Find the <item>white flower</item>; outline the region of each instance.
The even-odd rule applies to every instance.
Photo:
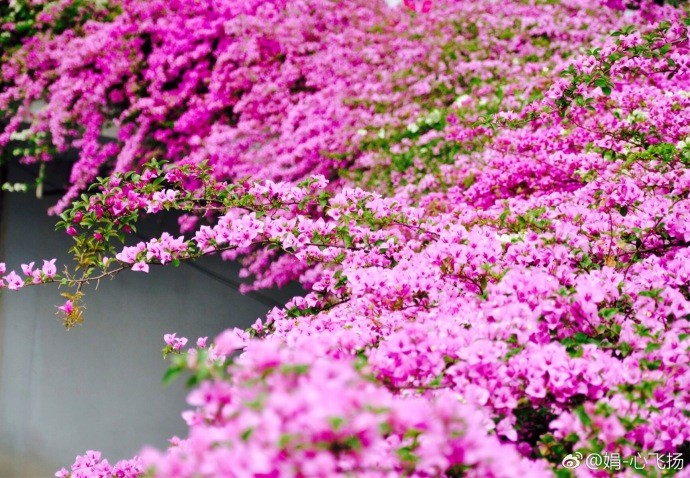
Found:
[[[632,111],[630,115],[629,114],[625,121],[632,122],[638,122],[646,120],[648,117],[648,113],[642,110],[637,109]]]
[[[407,130],[411,133],[413,134],[418,132],[419,130],[419,125],[418,127],[417,123],[411,123],[407,126]]]
[[[435,109],[425,118],[424,122],[428,125],[430,125],[435,124],[439,122],[441,118],[441,113],[439,110]]]
[[[23,141],[27,140],[30,136],[32,132],[28,129],[24,129],[26,130],[12,132],[10,136],[11,141],[12,140],[19,141]]]
[[[470,100],[470,96],[466,94],[464,94],[460,96],[453,102],[454,106],[460,106],[465,103],[469,98]]]
[[[518,241],[524,237],[520,234],[500,234],[496,236],[498,241],[499,242],[503,244],[520,242]]]
[[[28,189],[28,185],[25,183],[6,183],[2,184],[2,190],[10,192],[26,192]]]

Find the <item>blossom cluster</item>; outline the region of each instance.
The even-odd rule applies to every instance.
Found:
[[[82,456],[78,456],[71,467],[70,472],[63,468],[54,475],[59,478],[66,478],[70,477],[77,478],[107,477],[130,478],[140,477],[144,469],[139,459],[128,460],[122,460],[111,466],[107,459],[101,459],[101,453],[97,451],[89,450]]]
[[[304,2],[231,0],[194,2],[171,1],[108,0],[103,5],[118,14],[95,15],[69,29],[40,31],[24,40],[20,48],[3,60],[0,109],[9,121],[0,125],[0,148],[24,139],[23,146],[15,150],[23,162],[47,161],[56,153],[77,147],[80,157],[71,170],[70,189],[53,210],[61,213],[96,176],[105,165],[114,164],[114,171],[126,171],[155,158],[181,162],[211,161],[217,177],[236,178],[248,175],[284,180],[299,179],[310,173],[327,173],[345,165],[342,155],[352,150],[355,126],[371,115],[371,105],[356,107],[346,104],[377,71],[386,70],[392,58],[400,16],[381,1],[347,0],[334,8],[329,0],[309,0]],[[42,10],[38,17],[54,17],[68,5],[80,20],[91,3],[65,0]],[[115,142],[101,143],[99,136],[114,126]],[[39,112],[31,113],[39,101],[44,103]],[[8,29],[19,23],[8,22]],[[38,5],[54,2],[36,1]]]
[[[92,162],[117,153],[120,171],[148,158],[163,143],[173,163],[148,162],[143,169],[100,179],[91,194],[74,200],[59,224],[74,238],[79,275],[57,272],[53,261],[22,266],[23,275],[3,269],[1,285],[11,288],[54,280],[76,289],[62,309],[70,325],[77,321],[83,285],[130,269],[138,272],[211,254],[242,259],[256,289],[299,279],[309,292],[273,310],[247,330],[229,329],[210,342],[166,334],[164,354],[172,357],[166,380],[189,374],[188,436],[173,438],[167,450],[143,449],[137,458],[112,467],[92,451],[58,476],[404,476],[608,476],[618,471],[567,468],[572,454],[615,454],[624,458],[662,454],[687,456],[690,440],[690,53],[686,11],[646,1],[630,4],[566,0],[559,2],[405,2],[407,11],[345,2],[337,13],[324,2],[263,3],[215,2],[213,15],[198,2],[177,6],[155,22],[145,16],[148,7],[123,1],[123,17],[89,26],[93,36],[78,37],[85,56],[105,31],[121,31],[129,49],[114,53],[137,63],[146,85],[131,104],[147,105],[122,125],[120,141]],[[197,95],[204,78],[242,113],[231,126],[217,117],[197,118],[209,105],[189,100],[185,110],[175,101]],[[129,243],[141,216],[171,209],[182,212],[181,232]],[[169,30],[220,20],[228,40],[211,63],[204,39],[190,44]],[[319,83],[306,77],[292,100],[282,96],[288,62],[331,76]],[[232,88],[251,71],[257,76],[238,97]],[[76,122],[97,132],[102,120],[87,123],[84,117]],[[211,138],[219,130],[234,132],[215,144]],[[273,34],[302,41],[273,44]],[[215,29],[196,28],[195,35],[220,35]],[[331,113],[343,124],[318,123]],[[334,55],[342,55],[342,70],[334,71]],[[185,54],[160,57],[174,46]],[[171,103],[153,100],[164,89]],[[171,84],[165,75],[173,71],[180,77]],[[334,178],[334,167],[349,166]],[[383,52],[396,52],[390,64]]]

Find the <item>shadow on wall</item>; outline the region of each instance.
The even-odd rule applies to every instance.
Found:
[[[71,464],[75,456],[89,449],[101,450],[111,463],[135,455],[145,443],[164,448],[168,438],[186,432],[180,413],[187,408],[185,402],[186,392],[181,382],[164,388],[160,380],[167,366],[161,357],[163,333],[176,332],[193,340],[200,336],[213,336],[231,326],[246,327],[265,314],[274,303],[283,303],[301,291],[299,287],[252,296],[241,295],[236,289],[239,266],[210,258],[181,268],[152,268],[150,274],[125,272],[112,281],[103,282],[86,296],[86,323],[66,332],[55,313],[61,298],[57,287],[30,287],[17,292],[1,291],[0,296],[0,477],[52,476],[56,469]],[[32,193],[4,194],[2,215],[0,219],[2,244],[0,257],[11,269],[29,261],[58,257],[58,263],[68,264],[71,239],[61,232],[54,232],[56,218],[47,216],[46,209],[56,201],[55,195],[38,201]],[[8,182],[32,181],[32,173],[18,166],[11,166]],[[150,237],[161,231],[164,224],[150,224],[147,232]]]

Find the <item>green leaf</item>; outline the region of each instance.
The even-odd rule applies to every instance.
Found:
[[[664,289],[649,289],[651,290],[646,290],[640,291],[638,295],[644,297],[649,297],[655,299],[655,300],[659,298],[660,294],[663,290]]]
[[[609,319],[616,315],[619,311],[619,309],[617,308],[604,308],[599,310],[599,315],[603,318],[608,320]]]
[[[577,332],[574,336],[575,343],[579,344],[583,344],[591,342],[590,337],[586,334],[582,332]]]
[[[244,442],[248,441],[254,430],[254,428],[248,428],[241,434],[241,438]]]
[[[337,431],[341,429],[345,422],[345,421],[346,420],[341,417],[333,417],[329,419],[332,429],[337,432]]]
[[[397,453],[400,460],[406,463],[413,464],[417,462],[419,458],[415,455],[409,447],[403,447],[399,449],[398,448]]]
[[[505,223],[506,220],[510,214],[510,212],[511,212],[509,208],[506,208],[501,214],[499,217],[499,223],[501,227],[503,227]]]
[[[190,376],[185,385],[186,388],[192,388],[197,385],[199,384],[200,380],[199,376],[196,374],[194,374]]]
[[[585,427],[588,427],[592,425],[592,420],[582,406],[579,406],[574,410],[581,422]]]
[[[626,205],[622,205],[618,207],[619,212],[623,217],[627,216],[628,212],[628,206]]]
[[[651,371],[658,370],[661,366],[662,363],[661,360],[657,360],[651,361],[645,359],[641,359],[643,360],[640,360],[640,365],[644,368]]]
[[[162,381],[164,385],[168,385],[178,378],[182,373],[185,368],[181,365],[176,365],[178,366],[173,366],[167,369],[163,376]]]

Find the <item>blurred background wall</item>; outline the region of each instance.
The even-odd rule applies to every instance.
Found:
[[[183,380],[165,388],[160,381],[166,367],[161,355],[163,333],[176,332],[194,341],[199,336],[213,336],[230,326],[247,327],[272,307],[299,293],[299,288],[245,296],[236,291],[238,266],[216,260],[206,260],[193,264],[184,264],[177,269],[170,267],[152,267],[150,274],[127,272],[88,291],[86,301],[86,323],[67,332],[56,315],[56,306],[63,301],[56,286],[26,288],[20,291],[0,291],[0,477],[48,477],[61,467],[70,465],[76,455],[90,449],[101,450],[111,463],[135,455],[145,443],[164,448],[168,439],[174,435],[183,435],[186,428],[179,414],[186,409]],[[60,187],[69,171],[69,160],[50,164],[44,198],[39,200],[34,193],[3,193],[0,221],[0,261],[7,262],[8,270],[37,259],[58,257],[58,263],[69,264],[70,237],[53,229],[57,218],[46,215],[47,208],[57,201]],[[5,180],[9,182],[33,182],[37,171],[18,165],[9,165]],[[143,232],[150,237],[176,222],[169,216],[162,222],[150,222]]]

